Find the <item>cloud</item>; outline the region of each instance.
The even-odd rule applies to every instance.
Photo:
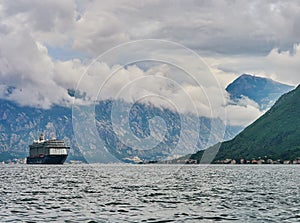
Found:
[[[298,0],[282,2],[278,0],[272,1],[227,1],[223,0],[203,1],[176,1],[171,4],[167,1],[112,1],[108,2],[98,1],[89,1],[83,2],[69,0],[65,1],[51,0],[41,2],[36,0],[26,1],[2,1],[1,16],[6,23],[17,23],[25,25],[39,42],[62,46],[70,40],[74,49],[87,52],[95,56],[118,44],[133,40],[148,38],[157,38],[175,41],[202,52],[219,53],[229,55],[265,55],[275,48],[282,50],[292,49],[293,45],[299,43],[299,30],[300,4]]]
[[[78,88],[79,91],[87,93],[87,97],[93,100],[114,99],[121,99],[132,103],[137,102],[148,103],[160,107],[167,107],[172,110],[177,109],[177,112],[184,113],[191,112],[202,116],[215,117],[221,112],[218,109],[224,105],[225,101],[222,94],[224,90],[216,86],[210,86],[207,76],[202,76],[197,80],[200,82],[191,81],[191,78],[183,71],[171,65],[165,64],[159,64],[146,69],[138,63],[125,67],[118,65],[110,67],[105,63],[101,62],[96,62],[91,65],[80,81]]]
[[[293,85],[298,85],[300,82],[300,77],[299,73],[300,67],[300,44],[294,46],[292,51],[281,51],[280,53],[279,49],[273,49],[267,57],[266,60],[267,67],[264,69],[269,70],[269,72],[273,74],[272,76],[280,81],[295,84]]]
[[[279,48],[284,50],[292,48],[293,44],[299,43],[299,19],[300,3],[297,1],[284,2],[280,1],[248,1],[244,0],[240,1],[196,1],[174,2],[170,5],[168,1],[126,1],[121,3],[117,1],[112,1],[111,3],[95,2],[90,2],[85,5],[85,10],[80,14],[80,18],[76,23],[76,35],[73,47],[87,50],[95,55],[120,43],[132,40],[147,38],[160,38],[179,42],[191,48],[203,51],[214,52],[225,54],[267,55],[273,48]]]
[[[52,45],[58,45],[63,46],[67,41],[71,41],[74,49],[87,52],[94,56],[99,54],[118,44],[132,40],[148,38],[158,38],[176,41],[196,50],[225,54],[247,54],[267,54],[274,48],[279,48],[283,50],[291,49],[294,44],[299,42],[299,11],[300,3],[296,1],[283,2],[279,1],[235,1],[231,2],[225,1],[196,1],[174,2],[170,5],[168,1],[112,1],[108,2],[92,1],[83,2],[75,1],[33,1],[2,1],[2,17],[6,22],[26,25],[37,40]]]
[[[243,106],[237,105],[229,105],[226,107],[227,113],[227,120],[229,125],[239,126],[243,126],[245,127],[252,123],[255,120],[261,116],[264,112],[260,111],[257,107],[250,105]]]
[[[266,77],[284,83],[297,86],[300,82],[300,77],[299,73],[300,65],[300,44],[295,44],[291,50],[281,51],[277,48],[273,49],[268,55],[264,56],[229,56],[209,57],[205,58],[207,62],[217,77],[225,86],[231,82],[235,78],[241,74],[245,73],[249,73],[255,75]]]
[[[249,73],[272,78],[279,81],[296,85],[300,82],[299,75],[300,44],[299,34],[300,5],[299,1],[221,1],[217,0],[207,1],[176,1],[171,4],[167,1],[71,1],[51,0],[42,2],[37,0],[23,1],[8,1],[2,0],[0,6],[0,96],[17,102],[22,105],[28,105],[48,108],[54,104],[70,104],[72,100],[66,89],[74,89],[80,81],[80,90],[92,98],[99,93],[100,86],[110,74],[116,72],[101,91],[99,97],[106,98],[116,94],[127,86],[128,93],[120,95],[127,100],[136,99],[151,93],[164,96],[182,106],[182,110],[186,112],[190,109],[185,105],[187,93],[200,114],[209,116],[213,107],[215,115],[225,118],[221,113],[228,99],[223,91],[227,84],[242,73]],[[203,63],[197,66],[198,61],[181,52],[160,49],[152,52],[150,48],[132,49],[113,55],[109,61],[98,61],[89,67],[93,58],[118,45],[128,41],[153,38],[175,41],[198,52],[210,67],[204,69]],[[199,84],[177,67],[160,63],[146,63],[130,64],[124,67],[122,62],[132,55],[139,58],[160,56],[161,60],[173,54],[174,61],[195,67],[190,72],[201,80]],[[232,123],[238,124],[249,123],[261,114],[254,105],[247,101],[248,105],[228,106],[228,116]],[[60,49],[65,52],[79,52],[63,59],[54,54],[60,51],[48,49]],[[169,106],[161,100],[150,100],[160,106]],[[88,72],[83,81],[82,75],[87,69]],[[216,76],[207,75],[210,69]],[[221,91],[225,96],[218,97]]]
[[[247,126],[266,112],[261,110],[259,105],[254,101],[250,99],[247,97],[243,97],[238,100],[238,101],[233,102],[229,99],[229,95],[227,99],[228,104],[227,104],[226,108],[227,114],[226,112],[226,117],[223,118],[224,120],[226,118],[227,122],[229,125],[238,126],[242,126],[246,127]]]
[[[71,99],[68,95],[66,90],[61,83],[55,82],[55,77],[58,73],[54,73],[55,63],[49,55],[46,47],[33,39],[29,31],[20,27],[13,29],[9,27],[4,34],[0,35],[0,74],[2,87],[7,90],[2,91],[1,97],[4,98],[15,101],[22,105],[38,106],[39,107],[48,108],[54,104],[64,104],[64,101],[67,101]],[[5,93],[10,88],[9,94]]]

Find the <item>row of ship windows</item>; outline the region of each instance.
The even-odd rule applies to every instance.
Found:
[[[50,149],[49,154],[52,155],[62,155],[67,154],[67,153],[66,149]]]
[[[48,149],[33,149],[30,151],[30,155],[31,155],[35,156],[40,154],[49,155],[67,155],[67,150],[65,149],[59,149],[52,148]]]

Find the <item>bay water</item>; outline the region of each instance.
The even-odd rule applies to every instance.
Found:
[[[300,165],[211,165],[207,166],[195,165],[164,165],[94,164],[70,165],[0,165],[0,222],[87,222],[91,223],[100,222],[300,222]]]

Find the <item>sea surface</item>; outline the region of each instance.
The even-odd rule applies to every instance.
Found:
[[[0,222],[132,222],[300,222],[300,165],[250,165],[246,166],[238,165],[212,165],[208,166],[192,165],[64,165],[58,166],[0,165]]]

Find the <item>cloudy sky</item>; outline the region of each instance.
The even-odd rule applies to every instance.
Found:
[[[222,116],[216,107],[224,107],[227,99],[226,92],[218,92],[242,73],[248,73],[271,78],[281,82],[296,85],[300,83],[300,22],[300,0],[280,1],[273,0],[257,1],[235,0],[159,1],[152,0],[146,1],[120,1],[24,0],[8,1],[0,0],[0,97],[15,101],[20,104],[46,108],[50,108],[54,104],[71,104],[73,100],[66,89],[77,89],[81,92],[85,92],[92,97],[118,97],[125,94],[128,100],[134,96],[139,100],[147,95],[159,95],[177,104],[186,102],[185,93],[195,103],[195,107],[204,115],[210,114],[213,106],[217,115]],[[248,106],[228,107],[227,114],[235,114],[227,118],[234,124],[247,124],[263,113],[250,101]],[[163,45],[149,44],[151,39],[163,41]],[[136,44],[127,44],[137,40]],[[195,58],[195,52],[200,59]],[[149,41],[139,42],[145,39]]]

